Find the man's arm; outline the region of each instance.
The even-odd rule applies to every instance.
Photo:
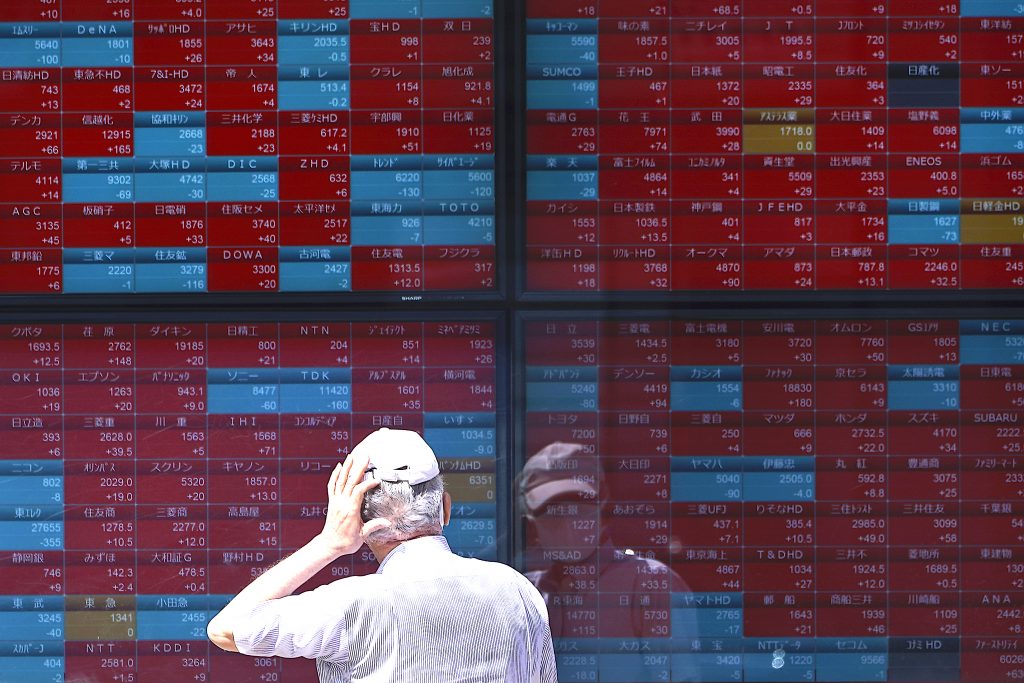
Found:
[[[234,635],[238,626],[255,607],[263,603],[290,595],[301,585],[340,556],[353,553],[362,545],[363,536],[389,523],[385,520],[376,519],[364,524],[360,512],[363,499],[367,491],[380,483],[375,480],[361,482],[369,461],[362,457],[358,463],[349,458],[334,469],[327,486],[328,506],[324,530],[304,546],[258,577],[244,589],[218,614],[208,623],[207,632],[211,641],[224,650],[238,652]]]

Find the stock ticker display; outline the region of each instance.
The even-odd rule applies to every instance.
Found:
[[[310,539],[322,529],[328,475],[354,444],[380,425],[420,430],[437,453],[456,505],[446,535],[456,553],[495,560],[497,423],[495,322],[444,319],[412,322],[270,322],[5,325],[0,332],[0,568],[0,681],[7,683],[101,683],[226,681],[263,683],[316,680],[311,661],[228,656],[206,641],[206,621],[258,573]],[[373,573],[378,565],[365,546],[355,555],[341,559],[310,581],[306,589],[347,575]]]
[[[521,323],[525,362],[524,464],[519,493],[525,504],[523,563],[547,600],[561,676],[564,681],[1011,681],[1024,676],[1024,472],[1020,458],[1024,412],[1024,325],[1018,320],[722,320],[606,319],[527,318]]]
[[[493,16],[491,0],[6,0],[0,4],[0,214],[0,293],[187,293],[212,291],[301,292],[493,290],[495,265]]]
[[[525,24],[526,227],[525,292],[657,292],[771,290],[969,290],[1024,287],[1024,5],[1008,0],[528,0]]]

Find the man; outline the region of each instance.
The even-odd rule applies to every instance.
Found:
[[[528,580],[506,565],[459,557],[451,552],[440,530],[450,519],[451,497],[444,491],[436,456],[419,435],[412,431],[380,429],[365,438],[333,472],[328,485],[328,508],[324,530],[309,543],[253,581],[208,624],[209,639],[223,649],[251,655],[315,658],[321,682],[375,681],[412,682],[556,682],[553,649],[543,599]],[[376,575],[349,577],[295,596],[290,593],[338,557],[356,552],[364,540],[381,563]]]

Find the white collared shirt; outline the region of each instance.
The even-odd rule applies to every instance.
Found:
[[[236,646],[245,655],[316,658],[321,683],[346,683],[350,681],[468,683],[555,683],[557,676],[547,613],[542,597],[527,579],[507,565],[460,557],[451,552],[443,536],[428,536],[404,542],[388,554],[374,575],[342,579],[308,592],[263,603],[244,616],[234,634]]]

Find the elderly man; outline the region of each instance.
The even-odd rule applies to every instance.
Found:
[[[221,648],[250,655],[315,658],[321,682],[375,681],[414,682],[556,682],[555,661],[544,601],[528,580],[506,565],[459,557],[451,552],[440,530],[450,518],[451,498],[444,490],[435,454],[416,432],[382,429],[370,434],[330,476],[327,517],[323,531],[298,551],[264,573],[237,595],[208,625],[208,635]],[[291,595],[299,586],[338,557],[356,552],[364,540],[381,564],[375,575],[345,578],[308,592]]]

